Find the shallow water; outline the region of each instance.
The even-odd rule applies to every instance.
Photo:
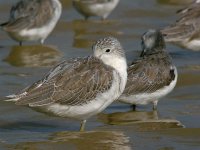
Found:
[[[74,120],[50,116],[33,111],[35,110],[20,106],[16,106],[12,103],[0,101],[0,149],[29,150],[60,149],[74,150],[77,149],[86,150],[91,149],[120,150],[138,149],[147,150],[200,150],[200,59],[200,52],[196,52],[180,48],[176,46],[168,44],[167,47],[178,69],[179,74],[178,83],[175,89],[172,93],[161,100],[158,105],[158,111],[151,111],[151,106],[139,106],[134,113],[129,105],[114,103],[102,113],[88,120],[86,128],[87,132],[81,133],[77,132],[79,128],[79,122]],[[38,45],[38,43],[26,43],[24,47],[19,47],[17,43],[9,38],[6,33],[0,31],[0,97],[14,93],[41,78],[49,69],[54,64],[64,59],[68,59],[72,57],[85,56],[91,53],[91,45],[96,39],[108,35],[117,36],[126,50],[127,56],[129,62],[137,57],[140,50],[140,35],[150,28],[161,28],[175,21],[176,17],[175,15],[176,10],[185,6],[177,1],[165,0],[121,0],[119,5],[106,21],[102,22],[95,18],[93,18],[86,22],[82,18],[73,8],[69,0],[62,0],[64,8],[62,18],[54,31],[45,42],[44,46]],[[10,5],[17,1],[11,0],[4,1],[0,0],[0,22],[7,20]]]

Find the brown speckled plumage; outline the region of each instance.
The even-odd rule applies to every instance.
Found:
[[[200,23],[200,3],[192,3],[192,4],[185,8],[178,11],[177,14],[179,17],[179,19],[173,24],[162,29],[161,31],[165,37],[165,41],[167,42],[171,42],[186,48],[194,50],[199,50],[200,48],[191,43],[194,40],[199,40],[200,34],[200,27],[199,29]]]
[[[94,99],[97,95],[107,90],[111,87],[112,83],[113,76],[112,72],[112,68],[104,65],[100,60],[91,56],[84,59],[82,58],[66,61],[63,62],[57,66],[42,80],[38,82],[24,91],[22,92],[27,92],[27,94],[22,96],[19,101],[16,102],[16,104],[21,105],[39,106],[43,105],[47,105],[52,103],[56,103],[63,104],[71,106],[78,105],[82,105],[87,103]],[[41,86],[37,86],[41,84]]]
[[[154,103],[154,109],[156,109],[158,100],[172,91],[176,84],[177,77],[177,73],[176,68],[172,63],[171,57],[165,49],[165,44],[164,39],[160,31],[154,30],[150,30],[142,36],[142,47],[143,49],[141,53],[140,57],[137,61],[133,61],[133,62],[128,68],[128,76],[127,83],[125,89],[123,93],[120,97],[119,100],[123,102],[133,104],[135,105],[140,104],[145,105],[143,104]]]
[[[171,74],[171,63],[172,65],[171,58],[167,52],[163,51],[155,53],[151,54],[150,54],[144,57],[137,61],[133,62],[133,64],[128,67],[128,78],[126,87],[124,93],[126,95],[138,94],[143,93],[151,93],[170,84],[174,79],[174,74]]]
[[[21,30],[25,28],[28,29],[40,27],[48,23],[51,19],[54,12],[54,7],[52,10],[53,3],[52,5],[52,1],[48,0],[22,0],[11,8],[10,14],[10,18],[8,22],[4,23],[3,22],[3,26],[4,30],[9,31],[15,31]]]

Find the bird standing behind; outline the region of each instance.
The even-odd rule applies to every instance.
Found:
[[[170,42],[176,44],[180,46],[191,50],[198,51],[200,50],[200,0],[196,0],[196,1],[187,7],[176,12],[179,17],[179,19],[173,24],[162,29],[161,31],[163,34],[166,42]]]
[[[12,39],[19,42],[21,46],[23,41],[40,41],[42,44],[44,41],[52,31],[57,23],[61,15],[62,9],[61,3],[57,0],[21,0],[13,6],[12,7],[10,11],[10,16],[9,21],[6,22],[1,24],[2,29],[8,33]]]
[[[117,5],[119,2],[119,0],[73,0],[73,5],[78,12],[82,14],[85,18],[86,21],[89,17],[94,16],[98,16],[102,18],[102,20],[105,20],[112,11]]]
[[[176,84],[177,80],[177,76],[178,76],[176,67],[172,63],[171,57],[165,49],[165,43],[162,35],[160,31],[154,30],[150,30],[142,36],[142,52],[139,60],[133,62],[128,68],[128,77],[126,87],[122,95],[119,99],[122,103],[123,102],[135,105],[144,105],[149,103],[153,103],[153,109],[157,109],[157,104],[159,99],[165,96],[173,90]]]

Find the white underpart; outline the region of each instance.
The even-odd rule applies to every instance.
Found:
[[[92,15],[95,16],[99,16],[104,18],[105,19],[117,5],[119,1],[120,0],[112,0],[112,1],[104,3],[88,4],[86,3],[82,9],[84,9],[85,12],[91,14],[92,17]]]
[[[186,40],[184,40],[181,44],[185,47],[192,50],[196,51],[200,51],[200,39],[194,39],[190,41]]]
[[[138,105],[136,104],[145,105],[149,103],[153,103],[157,101],[161,98],[165,96],[171,92],[174,88],[176,84],[178,75],[177,70],[175,66],[173,66],[172,69],[174,69],[175,77],[175,79],[169,84],[171,85],[166,86],[161,89],[158,90],[153,93],[145,93],[133,95],[127,96],[124,95],[120,96],[119,101],[126,103],[133,104]]]
[[[111,59],[107,57],[105,61],[105,62],[117,70],[115,71],[113,71],[113,80],[111,88],[106,92],[104,93],[98,94],[96,98],[88,103],[81,106],[82,105],[74,106],[70,106],[58,104],[51,104],[46,106],[42,106],[41,109],[46,110],[44,111],[50,112],[59,116],[66,117],[70,117],[82,120],[84,120],[102,111],[115,100],[117,100],[124,90],[126,84],[127,78],[127,67],[126,60],[123,58],[112,57],[112,59]]]
[[[196,3],[200,3],[200,0],[196,0]]]
[[[20,40],[25,41],[36,41],[40,40],[42,44],[47,37],[52,31],[57,23],[61,15],[62,9],[61,2],[60,4],[59,0],[52,0],[53,4],[53,6],[55,9],[54,13],[51,20],[48,23],[41,27],[40,28],[26,29],[19,31],[18,35],[17,36],[19,37],[17,37],[20,42]]]
[[[177,39],[179,38],[175,39],[174,38],[172,39],[166,39],[165,38],[166,42],[170,42],[181,46],[194,51],[200,51],[200,38],[196,38],[192,40],[190,38],[182,39]]]

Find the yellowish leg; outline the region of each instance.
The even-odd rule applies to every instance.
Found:
[[[84,120],[81,122],[80,131],[81,132],[83,132],[85,128],[86,120]]]
[[[136,105],[134,103],[132,106],[133,111],[136,111]]]
[[[153,110],[157,110],[157,105],[158,101],[159,100],[153,102]]]

